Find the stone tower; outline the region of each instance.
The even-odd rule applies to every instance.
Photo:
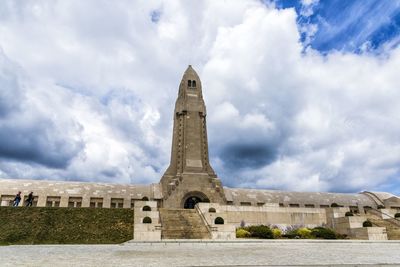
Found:
[[[161,183],[163,194],[163,206],[177,208],[193,208],[194,204],[198,202],[208,202],[225,203],[225,197],[222,185],[220,181],[217,177],[209,162],[208,147],[206,124],[206,107],[203,99],[201,81],[190,64],[182,78],[179,88],[178,97],[176,101],[174,113],[174,121],[172,147],[170,165],[161,179]]]

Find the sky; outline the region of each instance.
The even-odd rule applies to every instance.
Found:
[[[0,4],[0,178],[60,180],[94,182],[142,184],[157,183],[169,164],[172,135],[173,111],[182,74],[190,63],[201,77],[207,112],[210,162],[225,186],[301,191],[358,192],[366,190],[400,193],[400,1],[396,0],[322,0],[164,1],[49,0],[27,1],[2,0]]]

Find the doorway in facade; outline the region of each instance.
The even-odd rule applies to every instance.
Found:
[[[196,193],[198,194],[192,194],[184,198],[184,203],[183,205],[184,209],[194,209],[196,204],[202,202],[210,202],[208,198],[203,194],[201,193],[202,194]]]

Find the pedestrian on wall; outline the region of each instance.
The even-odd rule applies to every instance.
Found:
[[[34,200],[33,196],[33,192],[30,192],[26,201],[27,203],[26,202],[26,207],[31,207],[33,203],[33,198]]]
[[[14,207],[18,206],[20,201],[21,201],[21,191],[20,191],[16,194],[13,205]]]

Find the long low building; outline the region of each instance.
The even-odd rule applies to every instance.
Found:
[[[147,185],[118,184],[62,181],[28,180],[10,179],[0,179],[0,188],[1,206],[12,206],[16,193],[21,191],[22,199],[25,200],[30,192],[33,192],[34,197],[33,206],[46,207],[81,207],[104,208],[133,208],[135,200],[149,200],[158,202],[158,207],[163,207],[161,185],[156,183]],[[374,192],[364,192],[356,194],[338,193],[304,192],[294,192],[271,190],[231,188],[225,187],[223,189],[226,200],[226,205],[241,206],[263,206],[266,204],[274,203],[282,207],[326,208],[337,205],[350,208],[350,210],[358,212],[366,208],[377,208],[380,206],[400,210],[400,198],[390,193]]]
[[[98,183],[73,182],[61,181],[29,180],[7,179],[0,179],[0,184],[1,206],[12,206],[16,193],[20,191],[22,200],[26,200],[30,192],[33,192],[34,197],[33,206],[46,207],[82,207],[105,208],[132,208],[135,200],[161,200],[162,198],[159,184],[141,185],[130,185]]]

